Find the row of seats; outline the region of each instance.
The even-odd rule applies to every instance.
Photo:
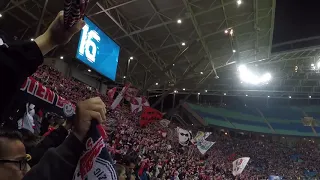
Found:
[[[264,133],[270,133],[283,135],[306,136],[316,136],[320,135],[320,127],[316,127],[304,126],[302,119],[307,116],[312,117],[316,119],[320,118],[320,109],[315,106],[313,107],[267,107],[263,108],[249,107],[214,107],[198,105],[187,103],[188,107],[195,112],[200,116],[210,125],[242,130],[246,131],[250,131]],[[315,121],[320,125],[318,120]]]

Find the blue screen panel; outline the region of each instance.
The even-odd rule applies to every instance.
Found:
[[[101,30],[90,20],[86,16],[84,19],[86,25],[81,31],[80,38],[76,55],[77,60],[78,59],[93,69],[106,77],[110,78],[111,80],[115,80],[120,49],[120,48],[116,43]]]

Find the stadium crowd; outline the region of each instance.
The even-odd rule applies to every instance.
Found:
[[[23,179],[72,179],[82,174],[86,169],[80,169],[79,173],[75,173],[76,167],[82,153],[86,150],[86,146],[92,146],[92,142],[83,144],[93,120],[97,120],[107,132],[104,142],[113,159],[109,159],[108,153],[104,162],[110,177],[115,177],[109,163],[114,163],[117,176],[118,180],[129,179],[168,179],[173,180],[184,179],[188,180],[195,179],[214,179],[218,180],[239,179],[267,179],[269,175],[281,176],[287,179],[304,179],[306,175],[318,176],[316,172],[320,172],[320,152],[318,147],[315,143],[307,141],[298,142],[294,148],[283,145],[265,138],[260,139],[233,137],[227,134],[214,132],[207,138],[216,143],[203,156],[194,145],[183,146],[179,144],[175,128],[180,125],[172,122],[167,126],[156,122],[150,124],[143,128],[139,126],[139,116],[131,112],[130,108],[125,104],[114,110],[107,110],[111,100],[97,91],[74,79],[65,78],[57,71],[47,66],[41,66],[33,76],[60,95],[74,103],[78,103],[75,119],[71,121],[62,121],[54,116],[50,116],[50,124],[43,127],[49,119],[46,115],[39,121],[44,132],[33,133],[25,129],[19,130],[23,137],[12,131],[0,130],[0,179],[9,180],[19,179],[20,175],[24,175]],[[41,63],[41,57],[58,45],[67,43],[71,38],[77,32],[84,26],[83,21],[76,25],[74,29],[66,31],[61,24],[63,15],[60,13],[49,28],[47,32],[32,42],[20,46],[16,45],[0,45],[0,55],[5,58],[0,59],[0,78],[8,87],[5,92],[0,93],[1,99],[1,113],[5,110],[4,106],[8,105],[11,97],[29,75],[33,74]],[[250,157],[251,159],[241,175],[234,177],[232,173],[232,161],[240,157]],[[99,171],[94,171],[94,175],[100,175]],[[12,79],[8,79],[7,75],[11,75]],[[83,162],[90,166],[90,162]],[[98,96],[101,98],[91,98]]]
[[[275,175],[284,177],[286,179],[303,179],[306,170],[313,172],[320,172],[318,164],[320,161],[320,152],[316,143],[311,142],[304,140],[296,144],[296,147],[289,147],[278,142],[272,142],[268,139],[262,137],[257,140],[246,138],[232,137],[223,133],[214,133],[208,138],[216,143],[211,148],[205,155],[201,154],[193,144],[187,147],[179,145],[178,139],[175,129],[178,125],[172,122],[168,127],[164,127],[157,123],[151,124],[144,128],[139,127],[139,116],[131,112],[130,107],[124,103],[121,108],[114,111],[109,111],[106,123],[103,125],[109,136],[106,141],[109,150],[117,164],[122,164],[126,169],[126,175],[128,179],[150,179],[154,178],[167,179],[235,179],[232,174],[232,161],[240,157],[251,157],[250,161],[245,170],[237,179],[267,179],[269,175]],[[97,90],[92,90],[86,85],[72,78],[65,78],[56,70],[47,66],[42,66],[33,76],[37,79],[69,100],[75,102],[91,97],[100,96],[108,106],[111,104],[109,99],[104,95],[100,94]],[[299,161],[291,158],[292,156],[299,154]],[[77,90],[71,89],[76,86]],[[63,92],[65,88],[67,92]]]

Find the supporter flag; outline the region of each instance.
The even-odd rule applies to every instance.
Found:
[[[251,159],[248,157],[244,157],[240,158],[234,161],[233,161],[232,165],[233,163],[233,169],[232,173],[235,177],[236,176],[242,173],[242,172],[246,166],[248,162]]]
[[[113,166],[113,162],[111,157],[107,150],[106,146],[101,136],[97,127],[97,121],[92,121],[92,122],[85,145],[86,145],[86,149],[80,158],[74,174],[74,180],[95,179],[104,179],[117,180],[117,175]]]
[[[28,103],[33,104],[37,107],[42,107],[40,108],[47,110],[45,111],[53,112],[62,116],[66,117],[70,117],[74,114],[75,110],[75,105],[71,104],[69,101],[58,95],[48,88],[47,88],[33,78],[32,77],[28,77],[27,79],[21,87],[20,89],[20,93],[19,102],[22,103]]]
[[[135,88],[128,88],[127,92],[126,90],[125,99],[130,102],[131,102],[131,99],[137,96],[139,90]]]
[[[268,179],[269,180],[282,180],[282,177],[280,176],[270,175]]]
[[[170,123],[170,121],[166,119],[163,119],[159,121],[160,125],[164,127],[168,127],[168,126]]]
[[[203,139],[206,139],[210,134],[211,136],[211,132],[208,132],[198,131],[196,136],[190,141],[194,144],[195,144],[199,141]]]
[[[150,105],[146,98],[144,97],[133,97],[135,98],[131,98],[131,111],[134,113],[141,112],[143,108],[143,107],[150,106]]]
[[[113,88],[109,90],[108,89],[107,96],[109,99],[110,100],[112,101],[114,97],[115,93],[117,90],[117,88],[115,87]]]
[[[205,154],[212,146],[215,142],[208,141],[204,139],[204,136],[202,139],[197,141],[197,147],[201,154]]]
[[[113,102],[111,106],[111,109],[115,109],[120,103],[129,87],[130,87],[131,84],[126,84],[122,89],[122,91],[121,91]]]
[[[180,145],[185,146],[189,145],[189,141],[190,142],[192,138],[192,134],[191,131],[186,130],[179,127],[176,128],[178,134],[179,142]]]
[[[155,122],[153,121],[161,120],[163,115],[162,114],[161,112],[153,108],[149,107],[145,107],[144,106],[143,111],[140,117],[140,126],[143,127],[149,124],[150,123]]]

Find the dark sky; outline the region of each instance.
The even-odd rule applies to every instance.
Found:
[[[275,44],[298,39],[316,36],[320,36],[320,1],[318,0],[277,0],[274,35],[273,44]]]

